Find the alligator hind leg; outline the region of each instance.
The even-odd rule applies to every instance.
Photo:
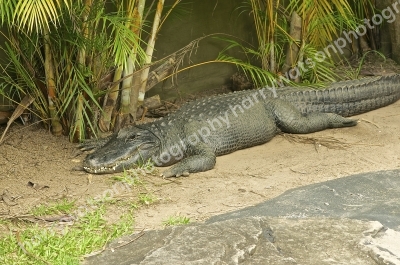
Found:
[[[297,133],[302,134],[315,132],[330,128],[334,128],[349,127],[357,125],[357,120],[349,119],[333,113],[311,113],[304,115],[299,111],[295,107],[289,103],[285,101],[277,99],[273,103],[268,106],[272,108],[277,125],[283,132],[292,133]]]

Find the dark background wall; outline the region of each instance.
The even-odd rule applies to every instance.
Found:
[[[257,41],[251,15],[248,10],[244,11],[242,1],[221,0],[217,1],[213,1],[193,0],[190,5],[191,12],[180,20],[169,19],[162,29],[156,43],[156,48],[155,59],[159,59],[173,52],[186,45],[191,41],[197,38],[208,34],[217,33],[223,33],[230,34],[256,45]],[[227,64],[218,63],[197,67],[179,74],[177,84],[173,85],[170,80],[166,81],[149,91],[148,95],[160,94],[163,99],[169,99],[177,96],[178,91],[182,94],[194,93],[200,91],[219,87],[223,85],[230,85],[230,78],[237,70],[235,66]],[[380,30],[381,51],[386,56],[400,63],[400,12],[393,23],[382,23]],[[215,59],[220,51],[224,48],[226,44],[217,40],[208,39],[201,42],[198,50],[191,58],[193,63],[200,63],[206,61]],[[392,5],[396,0],[376,0],[376,4],[378,11],[386,8]],[[240,54],[231,54],[236,57],[240,57]],[[400,10],[400,3],[398,6]]]
[[[244,4],[240,1],[223,0],[213,1],[193,0],[190,4],[186,5],[191,12],[180,19],[170,18],[162,28],[156,42],[155,60],[162,58],[170,54],[183,47],[195,39],[213,33],[222,33],[229,34],[242,39],[250,43],[257,43],[251,16],[248,11],[244,12],[239,7]],[[237,70],[236,66],[230,64],[220,63],[215,63],[193,68],[179,74],[177,84],[173,85],[170,80],[166,81],[149,91],[149,95],[160,93],[164,99],[177,96],[177,90],[182,94],[197,92],[202,90],[216,88],[230,83],[230,78]],[[216,59],[218,55],[227,45],[225,42],[211,38],[207,38],[199,43],[199,48],[192,54],[191,59],[192,63],[199,63]],[[241,54],[230,54],[239,58]],[[167,4],[173,1],[166,1]]]
[[[396,15],[396,19],[391,23],[384,23],[381,29],[381,40],[382,50],[385,55],[393,59],[398,63],[400,63],[400,13]],[[392,6],[395,0],[377,0],[376,3],[377,9],[382,10],[390,6]],[[400,4],[398,4],[397,7],[400,11]]]

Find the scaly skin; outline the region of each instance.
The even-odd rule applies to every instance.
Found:
[[[213,168],[216,161],[216,156],[227,154],[235,151],[268,142],[280,131],[290,133],[309,133],[326,129],[355,126],[357,121],[343,117],[359,114],[391,104],[400,98],[400,74],[383,77],[378,77],[334,83],[330,87],[320,90],[301,90],[289,87],[277,90],[276,99],[270,90],[264,89],[225,94],[203,99],[186,104],[179,110],[163,118],[147,124],[125,128],[105,142],[93,153],[88,155],[84,161],[85,170],[92,173],[108,173],[119,172],[133,167],[150,159],[158,166],[164,166],[175,165],[163,173],[164,177],[180,176],[195,172],[205,171]]]

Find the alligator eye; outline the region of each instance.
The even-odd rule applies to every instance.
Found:
[[[133,134],[128,136],[127,135],[126,140],[134,140],[135,139],[137,135],[135,134]]]

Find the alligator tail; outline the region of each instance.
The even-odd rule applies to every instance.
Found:
[[[337,82],[327,88],[318,90],[305,90],[293,91],[279,95],[278,97],[294,104],[303,114],[315,112],[335,113],[345,117],[363,113],[386,106],[395,102],[400,99],[400,74],[392,75]]]

